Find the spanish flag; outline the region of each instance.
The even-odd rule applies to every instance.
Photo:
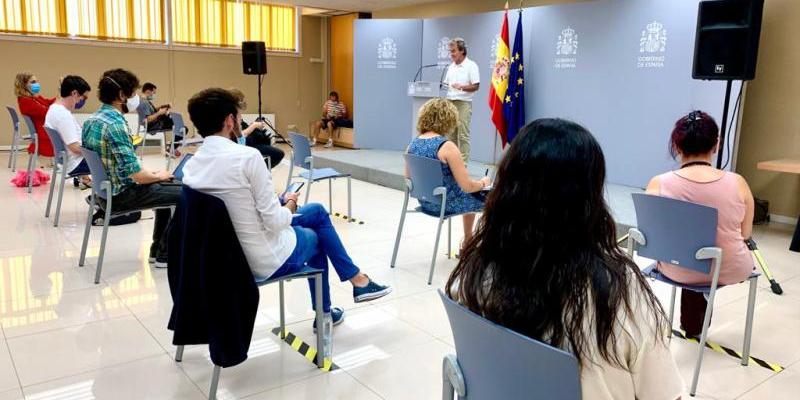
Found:
[[[509,68],[510,61],[508,19],[508,3],[506,3],[501,31],[496,46],[496,60],[492,75],[489,97],[489,105],[492,111],[491,118],[502,140],[503,147],[506,145],[507,139],[506,123],[504,115],[504,103],[508,86]]]

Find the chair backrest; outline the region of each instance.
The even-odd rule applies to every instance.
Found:
[[[138,126],[141,128],[145,128],[147,123],[146,119],[147,115],[143,107],[137,107],[136,111],[138,118]]]
[[[410,196],[417,199],[435,203],[441,203],[441,196],[434,196],[434,190],[439,187],[444,187],[444,178],[442,170],[442,163],[440,160],[408,154],[403,155],[410,176],[411,184]]]
[[[93,189],[102,199],[107,199],[108,194],[105,187],[101,183],[109,180],[101,159],[99,155],[94,151],[82,147],[81,150],[89,168],[91,177],[93,182]]]
[[[185,127],[185,124],[181,114],[174,112],[170,112],[169,115],[170,118],[173,122],[173,134],[179,136],[183,136]]]
[[[34,143],[38,142],[38,137],[36,129],[34,124],[32,120],[29,116],[23,114],[22,118],[25,123],[27,129],[31,139]]]
[[[466,399],[544,399],[577,400],[581,399],[580,374],[577,359],[571,354],[520,334],[491,322],[467,309],[451,299],[439,290],[453,333],[458,363],[464,378],[466,389]]]
[[[6,108],[10,115],[14,129],[18,131],[19,129],[19,117],[17,112],[16,109],[10,106],[6,106]]]
[[[187,152],[176,167],[173,173],[174,178],[179,181],[183,180],[184,173],[183,175],[183,169],[185,165],[193,156],[193,154]]]
[[[45,130],[54,148],[56,157],[59,158],[58,162],[64,162],[67,160],[61,160],[60,157],[66,153],[66,147],[58,131],[49,127],[45,126]]]
[[[644,236],[646,245],[637,245],[638,255],[668,263],[702,273],[709,273],[711,266],[710,260],[697,260],[696,255],[697,250],[706,247],[715,247],[717,233],[718,211],[714,208],[675,199],[641,193],[632,194],[637,221],[637,228]]]
[[[309,139],[305,136],[295,132],[289,132],[290,140],[292,144],[292,159],[291,161],[293,165],[304,169],[308,169],[312,166],[304,160],[309,157],[312,157],[311,147]]]

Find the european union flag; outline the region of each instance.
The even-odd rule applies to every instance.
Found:
[[[510,144],[518,132],[525,124],[524,78],[523,43],[522,20],[522,10],[520,10],[518,18],[512,51],[510,55],[509,76],[508,88],[506,94],[503,110],[507,129],[507,140]]]

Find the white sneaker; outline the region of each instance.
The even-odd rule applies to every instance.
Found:
[[[327,143],[323,146],[326,148],[332,148],[334,146],[333,141],[332,139],[328,139]]]
[[[310,146],[312,146],[312,147],[316,145],[316,138],[312,138],[310,142]]]

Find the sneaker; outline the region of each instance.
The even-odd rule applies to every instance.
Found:
[[[324,148],[332,148],[334,144],[332,139],[328,139],[327,143],[324,146]]]
[[[368,284],[363,287],[353,287],[353,294],[354,302],[357,303],[371,301],[387,295],[392,292],[392,287],[381,285],[376,283],[370,279]]]
[[[331,307],[332,326],[336,326],[342,323],[344,319],[344,310],[339,307]],[[315,334],[317,330],[315,323],[317,321],[312,321],[312,327]]]
[[[311,147],[316,146],[316,138],[312,138],[310,142],[310,145]]]

